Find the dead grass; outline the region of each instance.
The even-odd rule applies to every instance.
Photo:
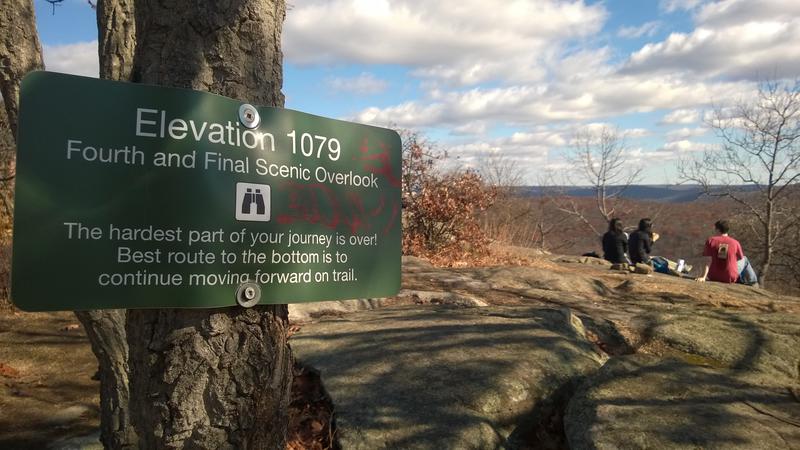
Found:
[[[71,312],[47,313],[25,313],[8,308],[0,309],[0,449],[40,449],[57,440],[96,433],[99,427],[99,382],[91,379],[97,368],[97,363],[83,330]],[[332,448],[332,405],[322,391],[319,375],[298,366],[295,371],[290,408],[290,430],[287,450],[323,450]],[[295,333],[299,327],[294,326],[289,333]]]
[[[61,438],[91,434],[99,428],[99,382],[90,379],[98,367],[82,329],[73,327],[78,323],[72,313],[23,313],[6,309],[0,312],[0,364],[3,368],[0,375],[0,448],[42,448],[48,443]]]

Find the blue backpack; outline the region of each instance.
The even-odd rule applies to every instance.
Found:
[[[666,274],[670,274],[669,265],[667,260],[661,257],[656,256],[652,257],[650,261],[653,266],[655,272]]]

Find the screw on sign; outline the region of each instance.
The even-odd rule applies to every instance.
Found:
[[[253,129],[259,126],[260,121],[260,117],[258,112],[256,108],[249,104],[242,104],[239,109],[239,117],[240,121],[246,128]]]
[[[236,291],[236,300],[239,305],[243,307],[248,308],[255,306],[260,301],[261,295],[261,290],[259,285],[251,282],[241,283]]]

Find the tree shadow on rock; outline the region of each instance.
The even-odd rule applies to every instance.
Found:
[[[547,401],[558,390],[599,367],[604,359],[591,344],[569,325],[561,311],[541,308],[433,308],[395,308],[350,316],[345,320],[329,320],[303,329],[291,342],[297,356],[304,363],[318,369],[335,405],[337,422],[343,446],[410,448],[499,448],[508,444],[507,439],[517,428],[524,429],[543,419],[535,418],[536,405]]]

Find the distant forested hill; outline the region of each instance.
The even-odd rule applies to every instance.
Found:
[[[702,191],[701,187],[697,185],[635,185],[627,188],[622,196],[632,200],[653,201],[675,203],[692,202],[701,197]],[[594,196],[593,188],[586,186],[570,186],[556,187],[524,186],[518,188],[518,195],[525,197],[538,197],[544,195],[546,189],[572,197],[590,197]],[[751,191],[755,189],[751,186],[740,186],[741,191]],[[622,188],[618,186],[610,186],[609,193]]]

